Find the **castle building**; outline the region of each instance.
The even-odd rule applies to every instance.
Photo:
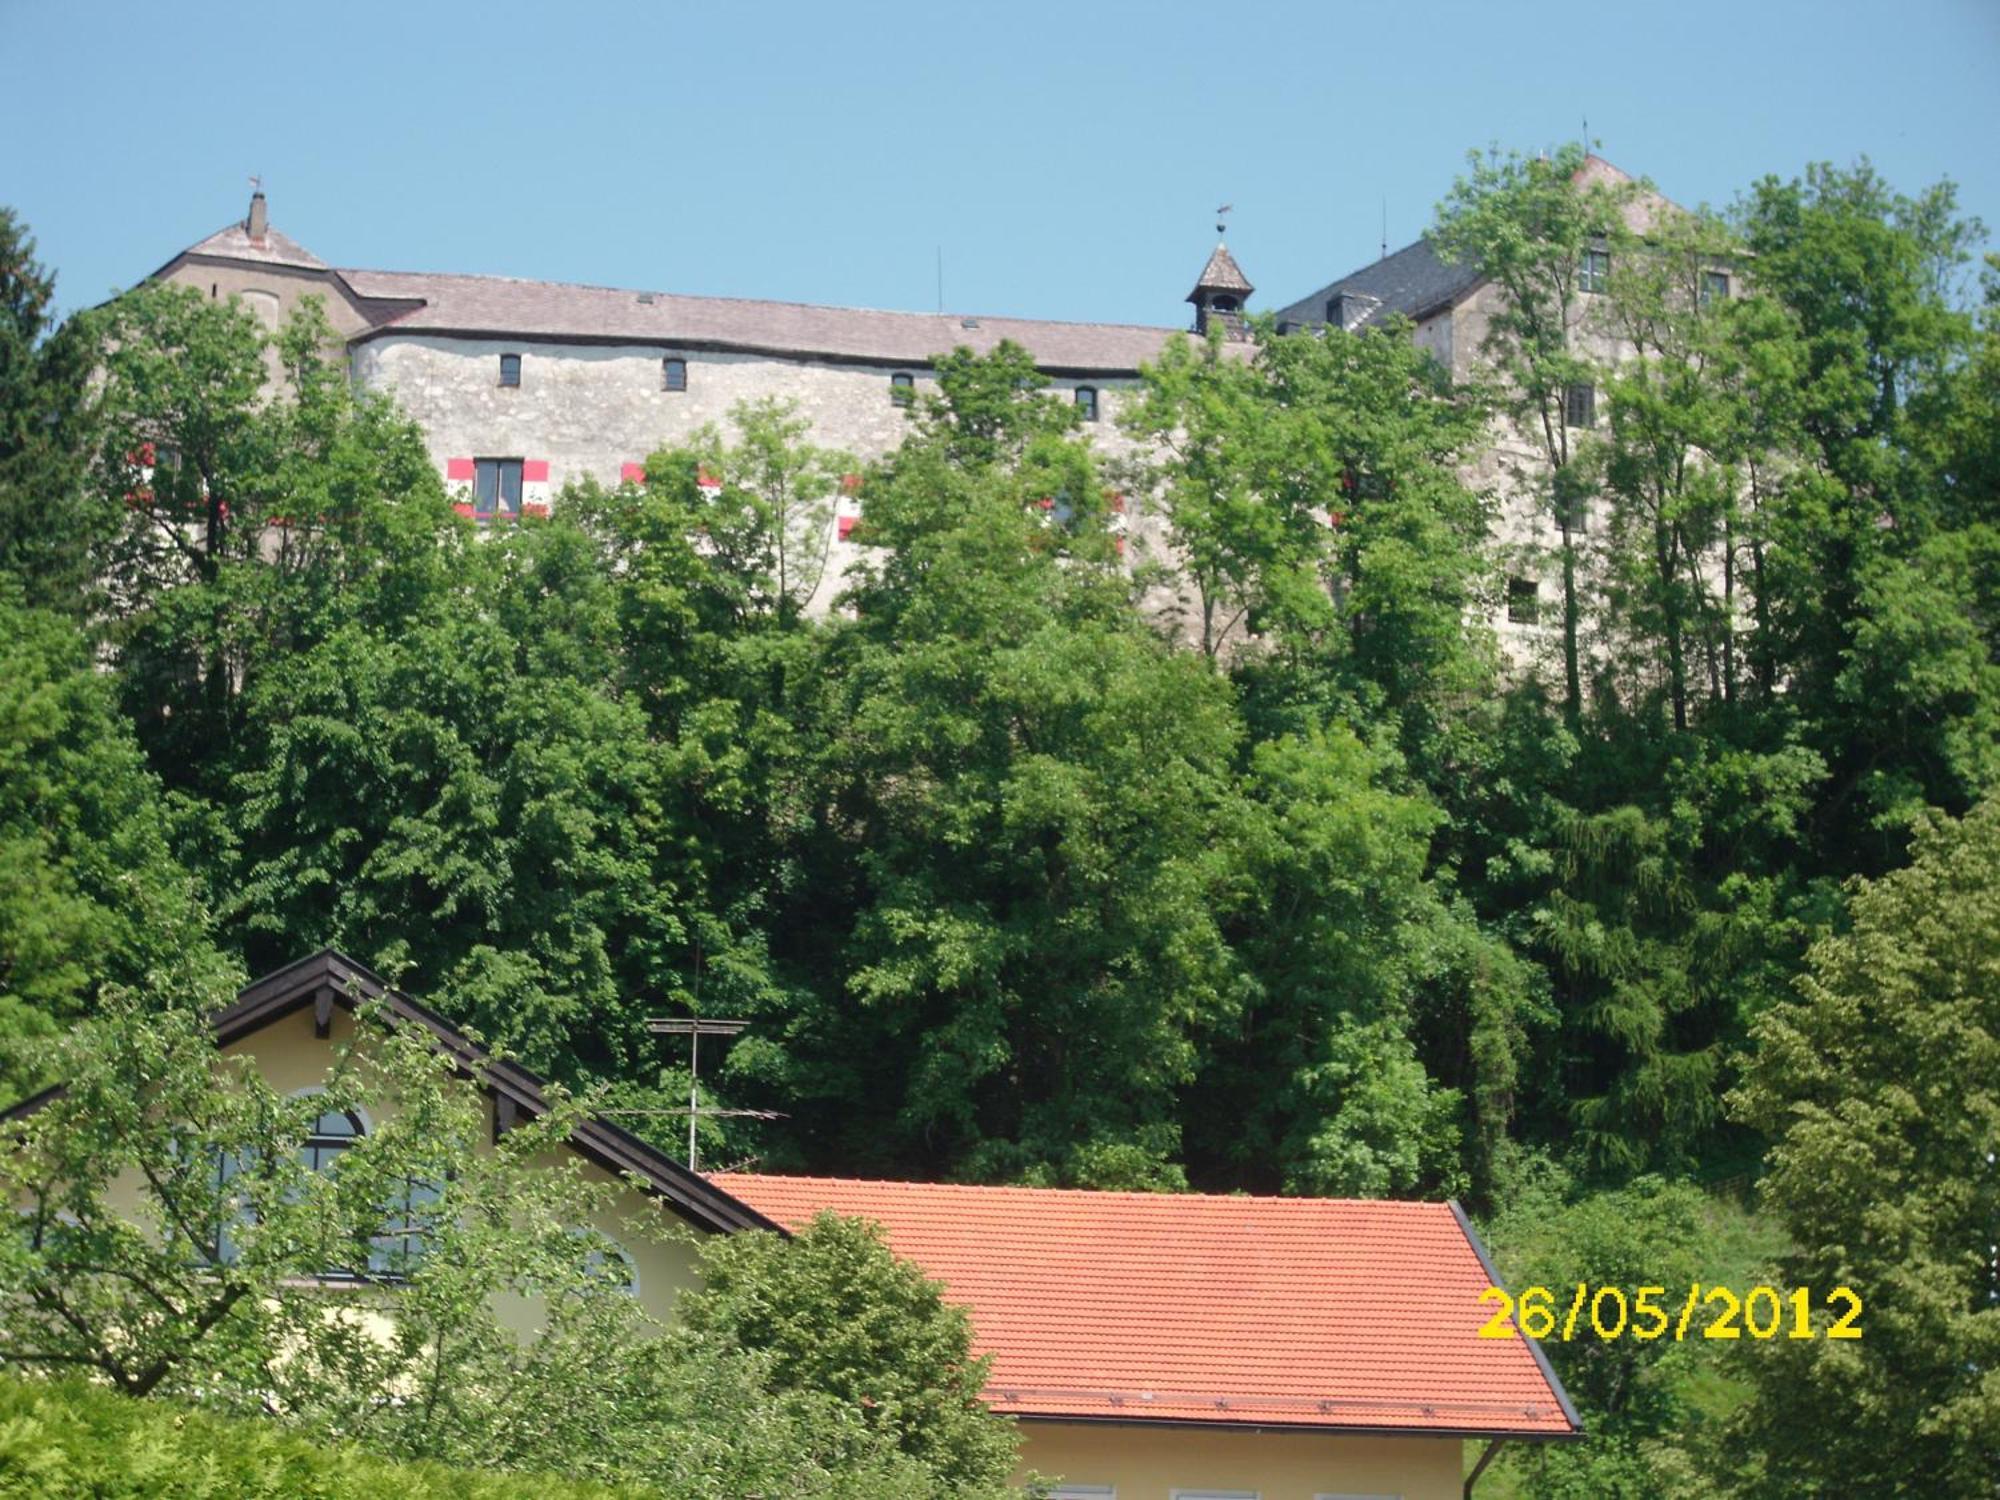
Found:
[[[1132,444],[1114,421],[1121,401],[1176,328],[883,311],[609,288],[504,277],[334,268],[272,225],[261,189],[242,218],[174,256],[152,278],[191,287],[211,298],[237,297],[275,330],[305,296],[319,296],[360,386],[390,394],[420,427],[443,479],[463,492],[463,509],[484,521],[544,512],[565,483],[588,475],[608,484],[639,476],[645,456],[711,425],[727,434],[732,406],[761,397],[789,398],[812,425],[812,442],[870,460],[900,443],[914,397],[932,385],[934,359],[961,345],[983,354],[1007,339],[1027,349],[1055,391],[1076,402],[1093,443],[1108,459],[1131,455]],[[1460,380],[1474,373],[1498,292],[1471,267],[1446,263],[1424,238],[1279,309],[1280,332],[1378,326],[1394,314],[1409,318],[1415,339]],[[1518,558],[1502,632],[1517,656],[1536,619],[1536,555],[1548,547],[1548,520],[1524,478],[1539,462],[1534,445],[1503,423],[1466,478],[1501,497],[1499,541]],[[1253,284],[1219,241],[1189,294],[1193,333],[1242,338]],[[825,608],[859,551],[849,539],[859,500],[838,497],[816,608]],[[1629,184],[1618,168],[1591,156],[1582,177]],[[1648,194],[1633,211],[1648,216],[1665,202]],[[1570,415],[1587,426],[1595,414],[1586,400]],[[1120,520],[1145,536],[1145,517]]]
[[[1176,330],[1160,327],[850,309],[467,275],[335,268],[272,226],[261,190],[245,217],[174,256],[152,279],[193,287],[210,298],[237,297],[275,330],[305,296],[321,297],[359,385],[391,394],[421,429],[440,472],[481,519],[543,511],[566,482],[590,475],[607,484],[638,476],[645,456],[710,424],[727,433],[732,406],[759,397],[786,397],[812,425],[812,442],[868,460],[900,443],[914,398],[932,385],[934,358],[962,346],[984,354],[1008,339],[1028,350],[1056,393],[1075,402],[1095,445],[1112,457],[1130,450],[1114,420],[1120,398]],[[1200,327],[1211,313],[1236,319],[1250,285],[1220,245],[1194,295]],[[855,555],[847,536],[857,502],[840,497],[824,595]]]

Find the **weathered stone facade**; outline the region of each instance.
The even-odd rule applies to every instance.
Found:
[[[155,274],[217,297],[237,297],[274,328],[308,295],[321,297],[360,385],[391,393],[424,432],[431,455],[449,484],[470,484],[482,459],[519,463],[523,508],[547,507],[567,482],[589,475],[608,485],[633,476],[647,455],[711,425],[729,437],[732,407],[768,396],[791,401],[811,424],[811,441],[867,461],[897,446],[908,426],[891,382],[905,379],[916,396],[933,386],[932,360],[960,345],[984,352],[1006,339],[1026,347],[1059,395],[1088,391],[1097,415],[1085,432],[1107,460],[1132,457],[1132,444],[1116,425],[1119,406],[1176,329],[837,309],[480,277],[333,269],[268,225],[259,193],[248,217],[182,253]],[[1421,240],[1278,311],[1280,330],[1369,326],[1394,313],[1412,318],[1414,338],[1460,380],[1482,372],[1482,347],[1499,293],[1465,267],[1448,265]],[[1495,499],[1497,537],[1515,588],[1540,591],[1540,621],[1510,621],[1504,599],[1494,601],[1494,622],[1511,657],[1526,665],[1550,646],[1549,571],[1557,540],[1543,495],[1547,464],[1538,441],[1502,420],[1465,478]],[[1252,287],[1224,246],[1216,246],[1191,296],[1198,324],[1218,316],[1235,332]],[[827,571],[812,607],[825,608],[859,552],[845,539],[857,502],[845,494],[836,501]],[[1139,514],[1121,518],[1139,551],[1160,545],[1157,522]]]

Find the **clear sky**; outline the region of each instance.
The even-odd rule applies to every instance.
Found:
[[[936,308],[939,251],[949,311],[1178,324],[1222,202],[1234,203],[1229,240],[1265,308],[1282,304],[1375,257],[1385,208],[1392,247],[1416,237],[1473,146],[1537,149],[1591,131],[1601,153],[1685,203],[1726,204],[1758,176],[1866,155],[1905,191],[1952,176],[1967,210],[2000,226],[2000,0],[1675,0],[1638,6],[1616,0],[1126,3],[787,3],[517,4],[504,0],[259,4],[0,0],[0,198],[27,218],[68,308],[98,300],[244,212],[251,172],[264,176],[273,222],[333,265],[497,273],[635,288],[919,310]]]

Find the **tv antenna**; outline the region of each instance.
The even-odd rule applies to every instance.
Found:
[[[745,1019],[686,1018],[650,1018],[645,1023],[648,1031],[658,1035],[687,1036],[691,1043],[690,1098],[686,1109],[605,1112],[674,1115],[685,1113],[688,1117],[688,1171],[698,1171],[698,1124],[701,1117],[738,1117],[771,1120],[785,1118],[780,1112],[752,1109],[705,1108],[701,1105],[699,1090],[699,1044],[701,1037],[734,1037],[751,1024]]]

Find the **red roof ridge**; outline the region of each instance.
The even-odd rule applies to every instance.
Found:
[[[1307,1195],[1232,1193],[1161,1192],[1148,1190],[1053,1187],[1024,1184],[990,1184],[934,1182],[915,1179],[846,1177],[807,1174],[726,1172],[705,1174],[715,1183],[750,1182],[804,1186],[860,1187],[874,1189],[915,1189],[927,1191],[1027,1194],[1095,1201],[1112,1200],[1170,1203],[1342,1205],[1378,1210],[1422,1210],[1450,1213],[1450,1202],[1428,1200],[1351,1198]]]

